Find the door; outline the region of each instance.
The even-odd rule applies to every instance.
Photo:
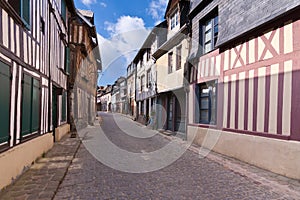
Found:
[[[173,129],[173,102],[174,104],[173,99],[173,98],[170,94],[170,96],[168,96],[168,105],[167,103],[168,108],[167,111],[168,109],[168,117],[167,115],[168,122],[167,129],[172,131]]]
[[[57,89],[54,85],[52,88],[52,116],[53,132],[54,136],[55,134],[55,130],[58,126],[58,120],[57,113],[58,115],[57,108]]]
[[[92,99],[88,98],[88,124],[92,125],[90,124],[92,124],[92,119],[91,106],[91,100]]]

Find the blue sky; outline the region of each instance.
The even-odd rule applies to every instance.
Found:
[[[98,40],[100,47],[103,71],[98,80],[98,85],[112,84],[119,76],[125,76],[127,66],[133,58],[147,36],[148,33],[151,28],[163,20],[165,10],[168,0],[75,0],[75,5],[77,9],[92,10],[95,14],[95,23],[98,34]]]

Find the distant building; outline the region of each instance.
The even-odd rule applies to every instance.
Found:
[[[111,112],[111,98],[112,86],[110,85],[106,85],[108,86],[100,86],[98,90],[97,91],[97,111]]]
[[[124,77],[119,77],[112,86],[111,99],[111,106],[112,112],[114,112],[126,114],[128,112],[126,111],[127,105],[126,107],[127,99],[127,89],[126,78]]]
[[[127,96],[128,110],[128,114],[134,118],[135,120],[137,116],[136,108],[137,106],[135,99],[136,89],[136,66],[133,62],[129,64],[127,68]]]
[[[132,65],[136,67],[135,97],[136,102],[137,106],[136,110],[137,116],[136,120],[142,123],[146,124],[150,118],[156,118],[157,90],[157,71],[154,57],[152,55],[157,49],[160,45],[166,41],[166,20],[153,28],[143,44],[141,48],[133,60]]]

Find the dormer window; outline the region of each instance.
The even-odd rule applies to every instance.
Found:
[[[171,15],[169,19],[170,21],[170,30],[173,30],[179,23],[179,15],[177,10],[176,12],[173,12],[175,13]]]

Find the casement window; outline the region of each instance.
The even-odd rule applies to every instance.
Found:
[[[179,18],[178,20],[179,16],[178,11],[177,11],[172,15],[171,15],[169,19],[170,23],[170,30],[173,30],[179,23]]]
[[[61,15],[65,23],[66,23],[66,5],[65,0],[61,0]]]
[[[65,90],[62,94],[62,100],[61,105],[62,109],[61,113],[62,111],[61,116],[61,122],[65,122],[66,121],[67,113],[66,114],[67,103],[66,98],[67,100],[67,93]]]
[[[200,44],[202,47],[203,48],[198,48],[202,50],[202,52],[200,53],[204,54],[209,52],[213,50],[215,47],[218,37],[218,30],[219,32],[218,25],[218,16],[217,11],[213,11],[213,13],[209,15],[210,17],[202,22],[200,22],[200,28],[201,26],[200,35],[201,41],[200,39]]]
[[[65,47],[65,65],[64,69],[67,74],[71,73],[70,72],[70,48],[69,47]]]
[[[197,93],[199,104],[199,116],[195,117],[199,119],[199,123],[206,124],[216,124],[216,117],[217,97],[217,80],[216,80],[208,82],[202,83],[198,85]]]
[[[30,76],[24,73],[22,85],[23,83],[22,96],[22,123],[21,136],[25,136],[29,134],[35,133],[39,130],[40,108],[40,84],[39,80]]]
[[[26,26],[28,29],[30,26],[30,5],[31,0],[8,0],[9,3],[16,12],[21,18],[23,22]]]
[[[170,52],[168,55],[168,73],[172,73],[173,67],[173,52]]]
[[[152,82],[151,77],[151,70],[150,68],[147,72],[147,87],[150,88],[151,86],[151,80]]]
[[[147,49],[147,61],[149,61],[151,57],[151,49]]]
[[[10,89],[11,91],[10,82],[10,77],[11,75],[9,66],[0,61],[0,83],[1,87],[0,98],[0,111],[1,109],[0,116],[0,145],[2,145],[8,142],[10,137],[9,138],[10,132],[9,128],[10,118]]]
[[[181,61],[181,57],[182,47],[181,45],[177,47],[176,50],[176,70],[182,69],[181,68],[181,63],[182,65]]]
[[[141,91],[143,91],[145,84],[145,75],[142,75],[141,78]]]

